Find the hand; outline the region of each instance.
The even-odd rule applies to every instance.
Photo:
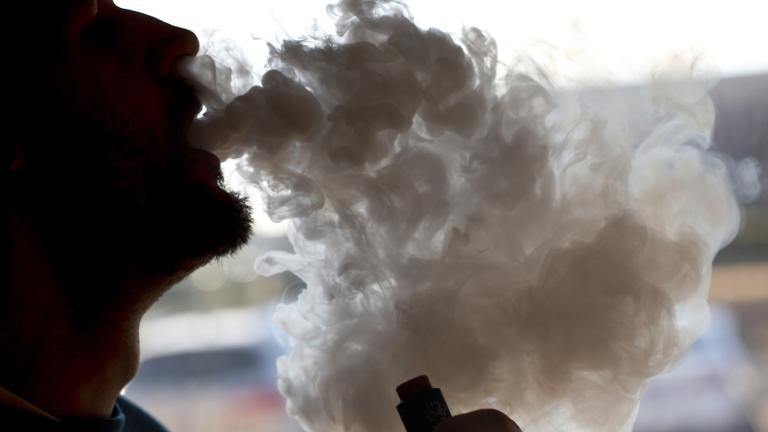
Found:
[[[492,409],[483,409],[455,416],[442,422],[435,428],[434,432],[522,432],[521,428],[512,420],[502,412]]]

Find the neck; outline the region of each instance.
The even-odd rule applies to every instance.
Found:
[[[15,320],[15,325],[22,329],[4,337],[2,358],[0,362],[2,385],[27,401],[56,417],[108,417],[120,392],[136,372],[138,363],[138,324],[105,325],[102,329],[91,329],[91,333],[79,333],[73,332],[66,319],[51,318],[50,308],[40,308],[38,313],[27,315],[28,322],[21,317]],[[30,324],[36,318],[43,326]]]
[[[139,358],[138,327],[144,308],[133,307],[123,300],[124,306],[104,303],[96,310],[78,310],[72,299],[57,281],[45,249],[33,230],[23,224],[15,224],[10,231],[12,254],[10,286],[0,304],[0,385],[52,415],[56,417],[108,417],[120,392],[136,372]],[[103,286],[92,293],[105,292],[119,287]],[[84,313],[89,317],[83,320]]]

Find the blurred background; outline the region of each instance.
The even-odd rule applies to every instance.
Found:
[[[704,59],[709,76],[718,78],[711,92],[718,113],[713,135],[714,149],[737,160],[752,158],[768,168],[768,52],[764,49],[768,28],[764,23],[768,7],[752,0],[698,2],[693,0],[629,2],[545,0],[530,3],[475,0],[471,9],[461,9],[465,2],[408,1],[417,23],[453,31],[467,23],[488,30],[499,40],[501,61],[522,52],[531,52],[539,63],[556,71],[570,92],[600,85],[621,92],[629,90],[656,65],[671,62],[679,55]],[[282,226],[259,214],[252,243],[235,256],[208,264],[168,292],[146,317],[142,329],[142,363],[138,377],[125,389],[126,395],[148,409],[172,430],[189,432],[296,431],[301,429],[284,414],[284,403],[276,389],[275,361],[281,354],[280,336],[269,320],[276,305],[293,299],[303,289],[299,280],[289,274],[264,279],[253,270],[254,259],[266,250],[290,249]],[[706,334],[692,346],[688,355],[678,366],[651,381],[641,404],[635,431],[640,432],[768,432],[768,183],[763,176],[761,195],[744,203],[744,222],[738,237],[716,258],[711,289],[712,322]],[[116,3],[194,30],[205,44],[230,39],[243,49],[239,56],[261,70],[267,54],[265,42],[300,36],[312,28],[330,30],[322,0],[256,1],[252,0],[182,1],[121,0]],[[226,180],[236,188],[247,188],[229,164],[225,163]]]

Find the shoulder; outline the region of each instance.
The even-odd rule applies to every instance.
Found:
[[[122,412],[125,418],[125,424],[123,432],[169,432],[166,428],[161,425],[156,419],[136,404],[121,396],[117,401],[117,406]]]
[[[5,432],[82,432],[86,431],[91,432],[170,432],[149,414],[137,405],[125,398],[120,397],[117,401],[111,417],[102,419],[88,418],[66,418],[59,421],[43,417],[6,405],[0,404],[0,431]]]

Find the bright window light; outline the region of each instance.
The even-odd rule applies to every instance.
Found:
[[[436,27],[449,32],[460,32],[462,25],[474,26],[491,32],[499,42],[501,61],[508,61],[521,52],[540,53],[544,46],[566,60],[555,65],[558,73],[585,80],[596,76],[617,82],[632,81],[644,76],[651,66],[663,63],[676,53],[702,54],[708,68],[724,76],[748,74],[768,70],[768,59],[764,45],[768,35],[765,19],[768,14],[768,2],[749,0],[716,1],[688,0],[607,1],[603,0],[542,0],[523,2],[504,0],[475,0],[470,3],[432,0],[407,1],[417,23],[424,27]],[[300,37],[314,26],[324,30],[333,29],[325,11],[325,2],[316,0],[283,0],[279,1],[229,0],[205,1],[171,0],[119,0],[118,5],[147,13],[174,24],[192,29],[204,39],[211,35],[224,35],[246,46],[253,65],[263,65],[267,50],[254,48],[254,41],[275,41],[285,37]]]

